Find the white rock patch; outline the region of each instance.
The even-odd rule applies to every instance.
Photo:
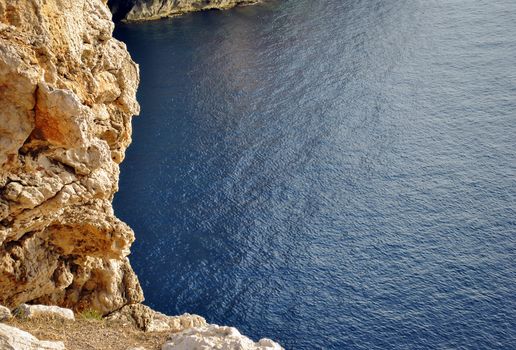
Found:
[[[23,304],[17,308],[17,316],[24,318],[31,318],[44,316],[49,317],[57,317],[71,320],[75,320],[74,314],[72,310],[56,306],[36,305],[31,305]]]
[[[265,338],[255,343],[247,337],[242,335],[236,328],[230,327],[225,327],[214,325],[197,328],[192,328],[176,334],[173,334],[166,343],[162,346],[162,350],[204,350],[208,349],[223,350],[284,350],[281,346],[273,341]]]

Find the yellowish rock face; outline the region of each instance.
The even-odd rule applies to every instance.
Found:
[[[127,258],[134,237],[133,230],[114,216],[111,203],[118,186],[119,165],[131,140],[131,117],[140,111],[135,96],[139,80],[137,66],[131,59],[124,44],[112,38],[113,24],[105,0],[0,0],[0,303],[12,307],[27,302],[55,304],[80,310],[90,308],[106,313],[128,304],[143,301],[142,291]]]

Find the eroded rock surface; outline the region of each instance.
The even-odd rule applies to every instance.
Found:
[[[115,17],[129,21],[137,21],[157,19],[161,18],[174,16],[190,12],[212,9],[226,9],[241,5],[255,4],[258,0],[110,0],[109,3]]]
[[[141,288],[127,258],[134,237],[133,230],[114,216],[111,202],[118,187],[119,165],[131,140],[131,117],[140,111],[135,95],[139,79],[137,66],[131,59],[124,44],[112,38],[113,22],[105,0],[0,0],[0,303],[12,308],[26,302],[58,305],[79,310],[90,308],[106,313],[143,299]]]
[[[250,339],[242,335],[236,328],[230,327],[224,327],[210,324],[206,326],[197,328],[191,328],[176,334],[172,334],[167,342],[163,345],[162,350],[202,350],[207,349],[230,350],[284,350],[281,346],[272,340],[264,338],[257,342],[254,342]]]

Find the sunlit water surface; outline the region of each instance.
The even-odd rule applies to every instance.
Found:
[[[141,280],[148,305],[170,314],[189,312],[203,315],[211,322],[235,326],[254,339],[267,335],[290,349],[516,349],[516,2],[512,0],[290,0],[223,12],[207,12],[169,20],[118,26],[116,35],[125,42],[141,69],[141,116],[134,120],[134,141],[123,164],[120,191],[115,200],[117,214],[134,228],[137,236],[130,259]]]

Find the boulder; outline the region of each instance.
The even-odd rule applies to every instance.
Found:
[[[23,304],[16,309],[15,313],[17,317],[31,319],[31,318],[44,317],[60,318],[72,320],[75,320],[74,312],[70,309],[58,307],[59,306],[35,305],[31,305]]]

